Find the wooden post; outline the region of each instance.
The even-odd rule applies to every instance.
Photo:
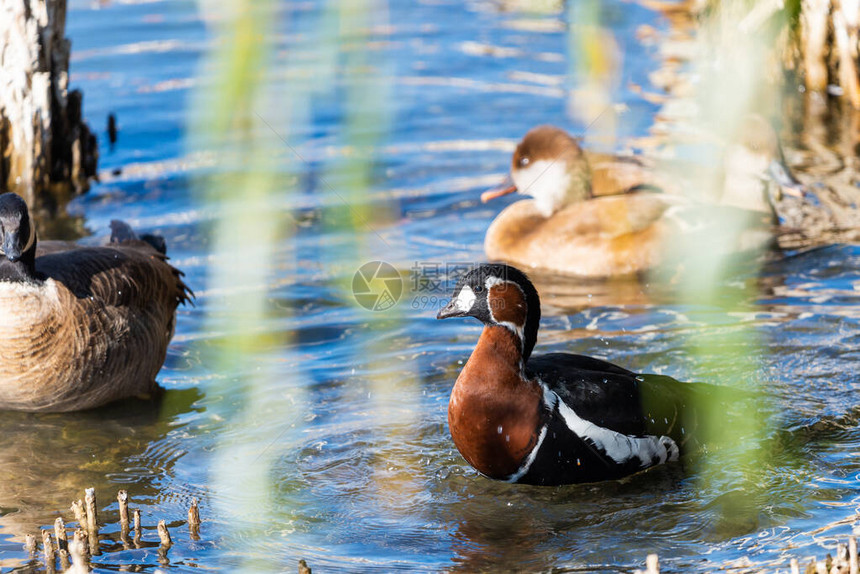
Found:
[[[0,191],[16,191],[33,207],[45,206],[53,208],[60,196],[68,194],[68,190],[83,192],[88,188],[88,180],[96,175],[98,156],[96,139],[83,121],[82,96],[78,91],[68,92],[69,64],[71,43],[65,36],[65,28],[67,0],[0,0],[0,68],[4,72],[0,87]]]

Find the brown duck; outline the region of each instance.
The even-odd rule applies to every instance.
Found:
[[[775,132],[763,122],[747,122],[738,145],[733,145],[727,158],[724,192],[715,204],[698,204],[687,200],[675,190],[666,190],[667,182],[636,159],[584,152],[575,139],[555,126],[540,126],[530,130],[516,148],[511,163],[511,184],[482,194],[483,202],[515,191],[531,197],[507,206],[494,220],[487,231],[484,246],[488,258],[512,263],[531,269],[542,269],[585,277],[606,277],[636,274],[653,268],[663,261],[666,239],[699,227],[690,223],[702,219],[714,225],[720,214],[731,221],[741,217],[750,220],[750,229],[729,250],[743,250],[771,242],[777,221],[767,186],[763,185],[766,174],[778,183],[785,193],[799,195],[781,158]]]
[[[167,263],[162,242],[142,240],[123,222],[112,222],[111,244],[103,247],[82,247],[57,241],[38,253],[35,226],[23,199],[12,193],[0,194],[0,345],[0,409],[35,411],[70,411],[96,407],[115,400],[148,393],[156,388],[155,378],[165,359],[167,346],[174,332],[177,306],[194,296],[181,279],[182,273]]]
[[[652,267],[659,260],[666,225],[661,217],[669,206],[663,194],[653,192],[661,187],[649,170],[637,160],[584,152],[576,140],[561,129],[551,126],[540,126],[529,131],[516,148],[511,165],[511,185],[482,194],[482,202],[516,191],[532,198],[514,203],[501,212],[488,229],[484,246],[489,259],[508,261],[534,269],[540,268],[586,277],[602,277],[633,274]]]

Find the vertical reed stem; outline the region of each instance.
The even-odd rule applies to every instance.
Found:
[[[87,529],[89,537],[89,545],[91,555],[100,555],[99,544],[99,534],[96,497],[94,488],[87,488],[85,491],[85,502],[87,514]]]
[[[55,570],[56,557],[53,543],[50,531],[42,529],[43,553],[46,569],[49,573],[53,573]]]
[[[65,529],[65,525],[62,517],[57,517],[54,524],[54,532],[57,542],[57,546],[59,550],[68,550],[68,545],[67,534]]]

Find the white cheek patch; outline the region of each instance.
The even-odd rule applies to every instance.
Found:
[[[466,313],[470,311],[476,300],[476,296],[472,289],[466,284],[460,291],[454,303],[455,307],[458,311]]]
[[[35,224],[31,216],[28,213],[29,223],[29,235],[27,243],[25,247],[22,251],[22,253],[30,249],[35,241]]]
[[[560,160],[555,161],[539,160],[531,163],[528,167],[515,170],[511,174],[518,191],[523,194],[534,198],[538,209],[543,216],[548,217],[564,205],[570,184],[570,176],[567,172],[565,162]]]

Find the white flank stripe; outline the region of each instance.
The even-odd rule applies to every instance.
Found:
[[[548,425],[544,425],[541,429],[538,439],[535,446],[530,453],[526,460],[520,468],[505,481],[514,483],[527,473],[530,467],[537,455],[547,432]]]
[[[560,413],[569,429],[580,437],[587,440],[617,463],[622,464],[626,463],[633,459],[637,459],[643,468],[653,466],[653,461],[656,456],[660,463],[677,460],[679,455],[679,449],[671,437],[647,435],[642,437],[632,437],[597,425],[582,418],[553,391],[541,382],[544,389],[544,401],[548,404],[557,405]]]

